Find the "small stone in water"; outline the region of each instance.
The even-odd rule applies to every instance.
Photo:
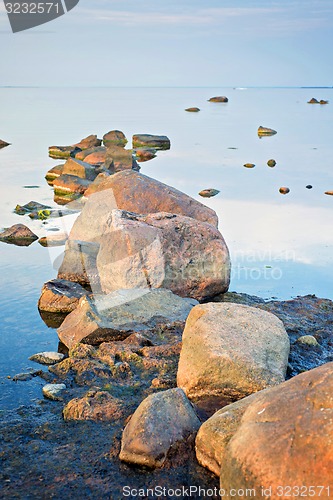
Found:
[[[315,98],[312,98],[307,102],[311,104],[316,104],[320,102]]]
[[[61,393],[66,389],[66,385],[64,384],[46,384],[42,390],[45,398],[57,401],[63,400],[62,399]]]
[[[306,335],[299,337],[297,340],[297,342],[305,345],[314,346],[318,346],[320,345],[314,336],[310,335]]]
[[[210,188],[209,189],[205,189],[201,191],[198,193],[200,196],[209,198],[217,195],[220,191],[216,189]]]
[[[325,193],[326,195],[330,195],[333,196],[333,190],[329,190],[331,191],[326,191]]]
[[[63,354],[56,352],[42,352],[33,355],[28,359],[35,362],[46,365],[52,365],[57,363],[63,360],[65,356]]]
[[[255,164],[251,163],[247,163],[243,165],[244,167],[249,168],[254,168],[255,166]]]
[[[185,109],[185,111],[190,112],[199,112],[200,110],[200,108],[195,107],[192,107]]]
[[[281,194],[285,194],[284,195],[289,193],[290,191],[291,190],[287,187],[280,187],[279,191]]]
[[[275,167],[276,163],[277,162],[273,159],[271,159],[267,161],[267,165],[270,167]]]
[[[306,187],[307,189],[311,189],[314,187],[311,185],[307,185]]]

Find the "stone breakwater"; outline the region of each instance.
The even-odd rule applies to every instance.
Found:
[[[47,372],[37,372],[47,383],[43,390],[44,397],[61,406],[63,420],[71,425],[73,443],[77,432],[93,421],[96,440],[104,451],[109,450],[105,468],[109,473],[116,468],[117,484],[111,492],[119,491],[119,482],[135,476],[135,481],[151,483],[153,468],[165,483],[199,484],[216,488],[218,476],[223,490],[252,487],[259,497],[262,488],[272,488],[270,498],[279,498],[278,487],[324,485],[326,494],[332,487],[333,445],[328,437],[333,433],[333,397],[332,331],[333,303],[312,296],[282,303],[229,293],[230,259],[226,242],[217,227],[216,213],[193,198],[138,172],[136,151],[124,149],[127,141],[122,131],[111,131],[100,140],[91,136],[71,146],[50,148],[51,156],[68,158],[63,166],[48,172],[47,181],[54,186],[55,194],[68,203],[73,192],[81,205],[80,213],[69,234],[57,279],[44,284],[38,306],[44,321],[56,321],[65,356],[40,352],[32,360],[49,365]],[[134,136],[134,146],[165,149],[171,145],[167,137],[143,134]],[[109,492],[99,475],[99,493]],[[101,445],[98,431],[109,427]],[[67,192],[64,186],[74,186]]]

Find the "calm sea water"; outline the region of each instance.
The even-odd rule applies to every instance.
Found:
[[[52,144],[63,145],[74,143],[93,132],[99,136],[112,129],[121,129],[130,140],[134,133],[166,134],[171,140],[171,150],[159,153],[154,160],[141,164],[141,172],[167,183],[204,202],[218,213],[222,232],[230,249],[233,267],[231,290],[253,294],[269,299],[273,297],[284,299],[311,293],[333,299],[333,197],[324,195],[325,190],[333,190],[333,107],[333,89],[277,89],[187,88],[0,88],[0,105],[1,113],[0,138],[13,144],[0,151],[1,173],[0,228],[19,222],[25,223],[39,235],[45,235],[45,225],[13,214],[14,207],[32,200],[54,205],[52,189],[44,181],[45,172],[58,162],[48,158],[47,147]],[[42,382],[38,379],[17,384],[6,378],[32,367],[40,368],[27,360],[37,351],[56,350],[58,343],[56,332],[47,328],[39,317],[37,303],[43,283],[57,275],[53,265],[54,255],[36,243],[26,249],[0,243],[0,313],[1,317],[0,352],[0,385],[2,405],[13,408],[34,398],[40,398]],[[215,197],[205,201],[197,195],[200,190],[209,187],[222,191]],[[256,133],[259,125],[272,128],[278,132],[275,136],[259,139]],[[213,95],[226,95],[230,99],[226,105],[206,102]],[[311,105],[306,102],[313,97],[331,100],[331,105]],[[202,110],[198,113],[186,113],[183,109],[195,105]],[[291,192],[285,196],[278,193],[279,186],[288,186]],[[265,162],[272,157],[278,162],[275,168],[269,168]],[[243,168],[243,164],[250,162],[257,166],[252,169]],[[41,186],[27,190],[27,185]],[[308,184],[313,186],[312,190],[305,189]]]

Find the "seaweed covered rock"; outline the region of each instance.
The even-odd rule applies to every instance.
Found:
[[[144,147],[150,147],[161,150],[166,150],[170,149],[170,139],[166,136],[155,135],[147,134],[135,134],[132,139],[133,148]]]

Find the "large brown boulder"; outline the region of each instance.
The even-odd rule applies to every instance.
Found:
[[[96,206],[102,204],[110,209],[116,208],[142,214],[161,212],[165,212],[187,216],[217,226],[218,220],[216,213],[211,209],[187,195],[174,188],[149,177],[132,170],[127,170],[105,178],[102,183],[98,178],[98,186],[91,185],[85,194],[87,197],[94,193],[101,191],[110,191],[99,196],[92,201]]]
[[[183,297],[191,297],[202,300],[227,291],[230,278],[230,262],[228,249],[222,236],[216,228],[209,224],[200,222],[188,217],[173,214],[159,213],[145,216],[117,210],[113,212],[107,223],[107,229],[100,240],[100,248],[97,257],[97,268],[103,292],[108,293],[121,288],[166,288]]]
[[[195,413],[193,408],[181,389],[176,388],[150,395],[140,405],[132,416],[123,433],[121,451],[119,457],[122,461],[153,468],[162,466],[165,461],[168,452],[173,445],[185,439],[191,434],[197,431],[200,425],[200,421]]]
[[[199,429],[196,445],[198,458],[201,463],[220,475],[221,486],[224,490],[248,488],[254,488],[256,496],[263,497],[262,488],[266,491],[266,498],[276,499],[280,498],[310,496],[317,498],[329,498],[333,487],[333,443],[331,438],[333,434],[333,363],[328,363],[317,368],[301,374],[278,386],[258,393],[220,410]]]
[[[95,288],[99,286],[104,293],[110,293],[115,290],[125,288],[166,288],[183,297],[191,297],[201,300],[227,291],[230,277],[230,261],[228,249],[222,235],[214,226],[175,214],[159,213],[145,216],[119,210],[110,211],[108,207],[113,203],[111,193],[103,192],[94,194],[94,199],[89,199],[73,227],[66,245],[65,256],[58,273],[58,278],[76,281],[82,284],[89,284]]]
[[[274,315],[256,308],[238,304],[228,303],[209,303],[196,306],[191,312],[187,320],[183,336],[183,341],[177,377],[178,386],[182,388],[189,398],[204,409],[215,409],[273,385],[279,384],[285,380],[290,345],[288,336],[282,322]]]
[[[184,325],[187,317],[193,306],[197,304],[196,300],[178,297],[168,290],[134,289],[136,290],[118,290],[112,294],[105,296],[95,296],[94,300],[86,296],[81,298],[77,308],[68,315],[58,330],[59,340],[69,348],[80,342],[92,345],[96,345],[115,340],[123,340],[135,332],[144,333],[146,338],[154,340],[154,334],[161,331],[165,325],[171,326]]]

